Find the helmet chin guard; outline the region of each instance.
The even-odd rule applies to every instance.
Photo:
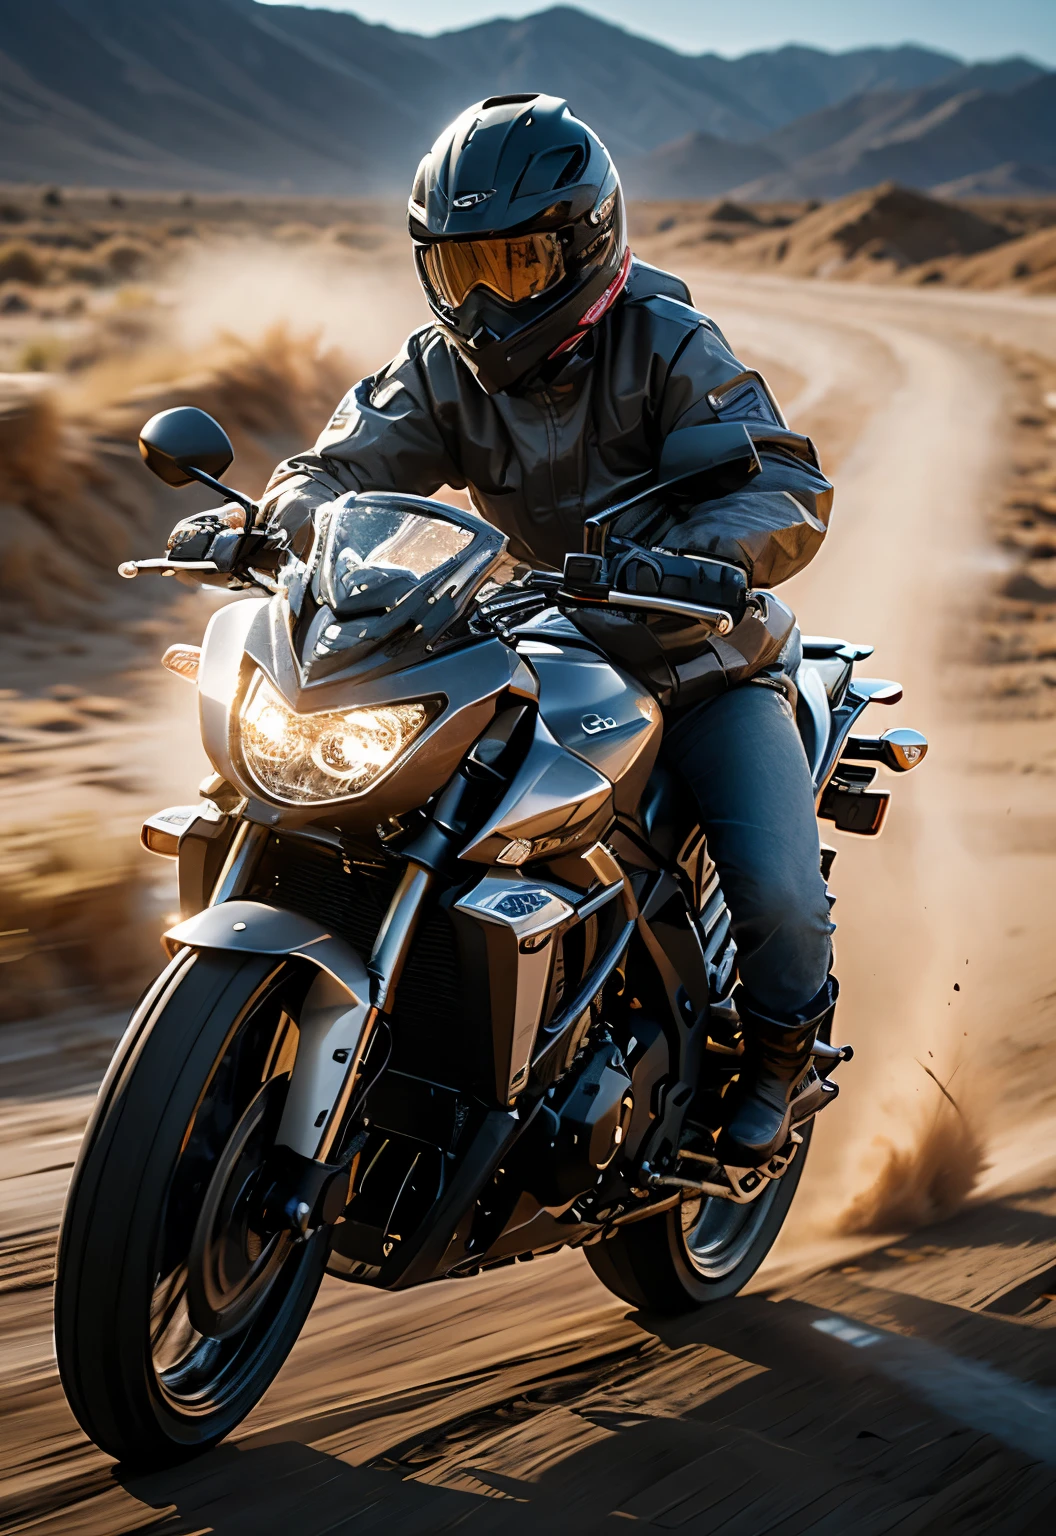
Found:
[[[471,107],[443,132],[419,167],[409,202],[409,223],[418,274],[433,315],[489,394],[512,390],[531,381],[547,363],[571,352],[602,318],[622,291],[630,266],[623,195],[615,168],[601,140],[558,98],[535,94],[495,97]]]

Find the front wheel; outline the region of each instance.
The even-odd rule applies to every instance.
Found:
[[[612,1237],[584,1249],[596,1276],[617,1296],[643,1310],[668,1314],[682,1313],[738,1293],[754,1275],[778,1237],[801,1178],[814,1124],[801,1127],[803,1142],[783,1176],[773,1182],[755,1201],[742,1205],[717,1198],[691,1200],[658,1215],[616,1229]]]
[[[211,1446],[237,1425],[263,1395],[299,1334],[321,1280],[326,1259],[327,1231],[301,1244],[267,1230],[260,1217],[264,1161],[274,1141],[297,1047],[297,1013],[312,974],[304,962],[255,955],[183,951],[147,994],[117,1050],[83,1143],[63,1217],[56,1274],[55,1333],[59,1374],[74,1413],[94,1443],[120,1460],[140,1464],[163,1463]]]

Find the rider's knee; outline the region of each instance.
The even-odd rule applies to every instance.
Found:
[[[795,1013],[823,987],[832,960],[832,923],[824,885],[819,876],[814,879],[772,878],[760,887],[751,911],[741,911],[734,925],[739,954],[739,971],[741,980],[759,1005],[782,1014]]]

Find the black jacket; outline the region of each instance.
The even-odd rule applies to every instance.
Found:
[[[779,420],[761,387],[733,390],[718,407],[708,397],[745,371],[715,323],[692,307],[689,292],[679,279],[636,261],[623,296],[553,382],[514,394],[487,395],[439,328],[431,324],[414,333],[388,367],[354,385],[311,450],[280,464],[264,498],[270,524],[285,527],[296,547],[304,547],[313,507],[351,490],[384,489],[430,495],[442,486],[468,489],[476,509],[509,537],[511,554],[534,564],[560,568],[566,552],[581,549],[583,519],[649,482],[666,436],[681,427],[729,419]],[[763,472],[742,492],[702,505],[680,521],[652,522],[648,540],[671,551],[712,556],[742,566],[753,588],[770,588],[802,569],[817,552],[826,531],[833,489],[821,473],[780,453],[763,453]],[[775,659],[753,651],[749,672]],[[739,670],[731,659],[722,670]]]

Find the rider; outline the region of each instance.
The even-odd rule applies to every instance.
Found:
[[[470,108],[442,133],[417,170],[408,206],[416,270],[434,319],[409,337],[396,359],[349,390],[313,448],[279,465],[263,501],[268,520],[301,553],[308,546],[313,508],[349,491],[384,489],[430,495],[442,487],[466,488],[479,512],[508,535],[514,557],[560,569],[565,553],[582,548],[584,520],[655,474],[661,445],[677,429],[731,419],[784,425],[766,385],[737,360],[717,325],[694,308],[684,282],[635,259],[628,246],[621,183],[604,145],[559,99],[539,94],[494,97]],[[725,1160],[747,1167],[764,1163],[787,1140],[792,1095],[809,1070],[815,1033],[830,1021],[838,987],[830,974],[832,926],[820,862],[811,777],[793,714],[797,638],[791,621],[774,635],[747,616],[723,642],[709,642],[702,683],[678,696],[678,665],[667,669],[665,758],[689,781],[731,914],[739,967],[738,1007],[745,1045],[744,1063],[725,1129]],[[776,448],[762,453],[763,472],[739,492],[703,504],[642,542],[734,564],[753,588],[770,588],[804,568],[822,544],[832,488],[816,468]],[[727,583],[715,604],[729,606]]]

